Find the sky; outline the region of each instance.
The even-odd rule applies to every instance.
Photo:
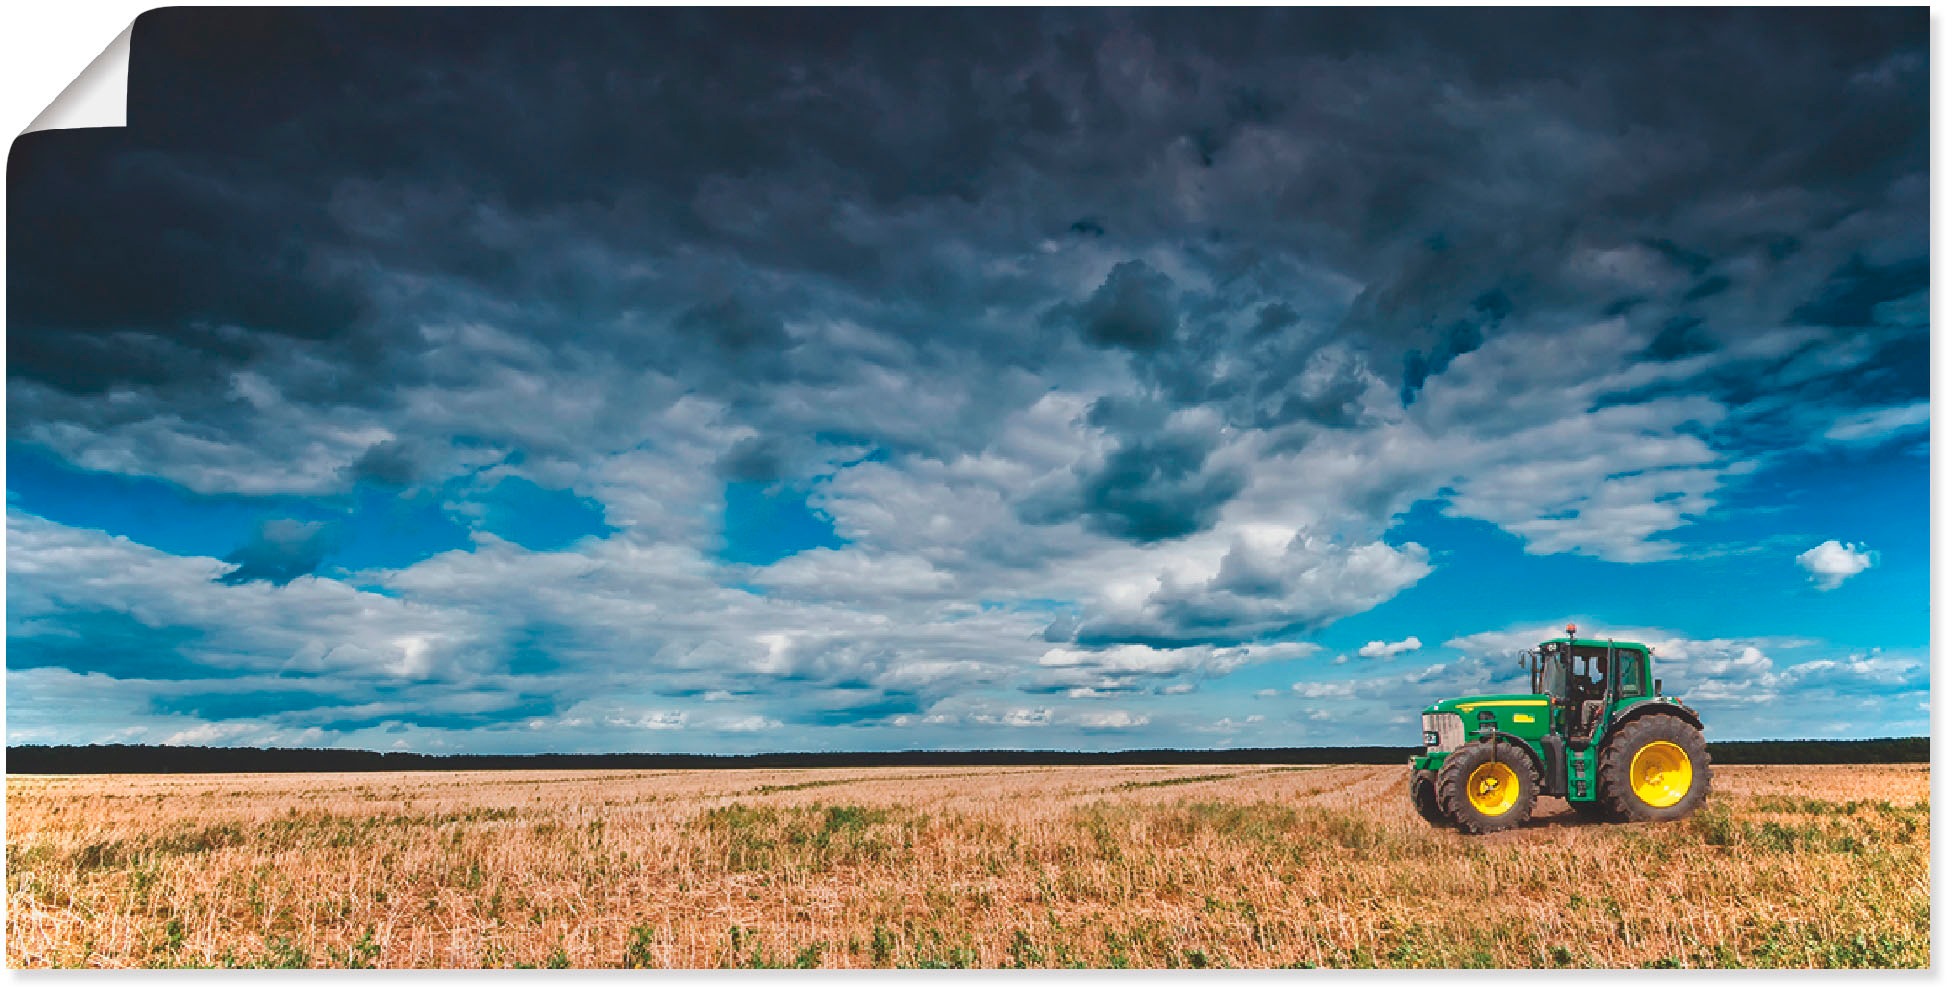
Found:
[[[1712,740],[1928,734],[1928,36],[1926,11],[416,11],[173,9],[143,14],[134,32],[127,128],[36,132],[12,145],[7,214],[7,742],[327,746],[488,753],[1416,745],[1418,710],[1441,697],[1522,687],[1516,652],[1563,629],[1651,643],[1665,687],[1700,710]]]

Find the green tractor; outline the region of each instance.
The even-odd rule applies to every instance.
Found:
[[[1527,820],[1539,795],[1562,797],[1584,818],[1613,821],[1662,821],[1683,818],[1702,804],[1710,789],[1711,769],[1698,714],[1677,699],[1662,695],[1660,681],[1652,676],[1652,651],[1642,643],[1578,638],[1576,626],[1568,625],[1566,638],[1547,641],[1521,655],[1531,677],[1531,692],[1444,699],[1422,713],[1424,754],[1410,759],[1410,799],[1427,821],[1479,834],[1502,830]]]

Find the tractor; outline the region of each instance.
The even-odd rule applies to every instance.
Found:
[[[1584,819],[1602,821],[1670,821],[1688,816],[1710,792],[1711,771],[1699,714],[1675,698],[1662,695],[1661,681],[1652,676],[1653,651],[1642,643],[1577,637],[1577,626],[1568,624],[1565,638],[1549,640],[1519,655],[1531,678],[1530,692],[1454,698],[1433,704],[1422,712],[1424,754],[1410,758],[1410,797],[1417,811],[1430,823],[1482,835],[1525,822],[1540,795],[1562,797]]]

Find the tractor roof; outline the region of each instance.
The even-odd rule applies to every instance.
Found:
[[[1603,649],[1611,646],[1616,648],[1631,649],[1636,649],[1644,652],[1649,650],[1644,644],[1634,641],[1579,638],[1570,640],[1565,637],[1545,640],[1545,643],[1555,643],[1564,644],[1570,642],[1574,648],[1596,648]]]

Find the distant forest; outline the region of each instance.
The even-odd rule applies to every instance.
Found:
[[[136,745],[39,746],[8,746],[6,772],[13,775],[62,775],[116,773],[243,773],[527,769],[694,769],[1173,764],[1180,765],[1329,764],[1394,764],[1406,761],[1416,749],[1385,746],[1262,748],[1215,750],[1142,749],[1099,752],[1001,750],[868,752],[801,752],[736,755],[624,753],[610,754],[450,755],[334,749],[157,746]],[[1842,741],[1795,740],[1709,743],[1709,751],[1716,764],[1822,764],[1929,763],[1929,737]]]

